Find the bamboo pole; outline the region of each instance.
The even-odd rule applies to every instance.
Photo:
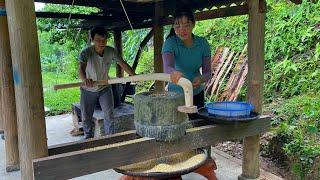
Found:
[[[153,41],[154,49],[154,72],[157,73],[162,73],[163,71],[163,67],[162,56],[161,52],[163,43],[163,27],[164,26],[160,25],[160,19],[162,18],[163,12],[163,3],[157,1],[155,5],[155,23],[153,27],[154,31],[154,43]],[[155,84],[155,91],[157,92],[164,91],[164,82],[158,81],[156,81]]]
[[[3,128],[5,129],[5,141],[6,163],[6,171],[8,172],[16,170],[19,170],[19,158],[18,139],[17,124],[16,111],[16,107],[13,81],[12,68],[12,62],[11,57],[9,36],[7,18],[4,14],[3,16],[0,16],[0,71],[3,77],[0,79],[1,83],[0,91],[2,96],[0,103],[2,104],[2,113],[1,113],[4,124]],[[0,0],[0,9],[2,6],[4,11],[5,9],[4,0]]]
[[[21,176],[25,180],[29,180],[33,179],[33,174],[32,159],[48,156],[48,150],[46,134],[45,118],[43,98],[43,91],[41,74],[39,49],[35,15],[35,8],[33,0],[6,0],[6,6],[8,23],[10,39],[13,71],[15,93],[17,117],[18,129],[20,164],[21,172]]]
[[[263,90],[264,70],[264,48],[265,26],[265,12],[259,12],[259,3],[264,3],[264,1],[256,0],[248,0],[249,10],[248,35],[248,95],[248,101],[255,106],[255,112],[261,113],[262,111]],[[244,138],[243,149],[242,171],[242,175],[239,176],[239,179],[253,179],[258,178],[260,174],[259,159],[259,153],[260,135]]]
[[[118,54],[118,55],[122,57],[123,55],[122,38],[122,36],[121,31],[114,31],[114,46]],[[124,71],[121,66],[117,64],[116,67],[116,77],[124,77]]]

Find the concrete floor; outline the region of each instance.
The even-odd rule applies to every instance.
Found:
[[[75,141],[76,141],[82,138],[82,136],[74,137],[69,134],[73,127],[72,122],[72,118],[70,114],[66,114],[64,115],[54,116],[46,118],[46,124],[48,141],[48,145],[52,145]],[[219,180],[236,180],[241,173],[241,161],[230,156],[220,151],[213,149],[212,155],[216,160],[218,168],[216,172],[217,176]],[[20,171],[7,173],[5,170],[5,152],[4,141],[0,139],[0,180],[15,180],[24,179],[21,176]],[[73,179],[76,180],[117,180],[122,175],[112,170],[108,170],[80,177]],[[279,180],[282,179],[274,175],[263,170],[261,170],[261,177],[258,179],[269,180]],[[183,180],[206,180],[201,176],[195,173],[191,173],[183,176]]]

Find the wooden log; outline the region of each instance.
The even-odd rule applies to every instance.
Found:
[[[20,165],[21,171],[21,177],[26,180],[33,180],[32,159],[48,156],[48,151],[46,133],[45,118],[43,98],[43,91],[41,74],[40,59],[36,24],[34,0],[26,0],[22,1],[18,0],[6,0],[6,6],[11,48],[13,71],[15,93],[18,129]]]
[[[114,45],[116,52],[117,50],[118,55],[122,57],[123,55],[122,40],[122,36],[121,31],[114,31]],[[117,64],[116,67],[116,77],[124,77],[124,71],[121,66]]]
[[[172,142],[165,142],[157,141],[152,138],[142,138],[88,149],[37,159],[33,161],[35,180],[39,179],[43,180],[50,179],[68,179],[117,167],[144,161],[176,153],[189,151],[197,148],[204,147],[224,141],[228,140],[237,139],[262,133],[266,131],[270,128],[270,116],[261,116],[257,120],[245,123],[239,123],[232,125],[209,125],[188,129],[186,135],[181,138],[180,140]]]
[[[3,121],[3,127],[5,130],[5,141],[6,163],[6,171],[8,172],[14,170],[19,170],[19,157],[18,138],[17,125],[16,108],[14,88],[13,80],[12,63],[10,45],[7,17],[0,15],[0,35],[1,39],[0,44],[0,71],[3,77],[0,78],[1,83],[0,90],[2,97],[0,101],[0,107],[2,104],[2,112],[0,116]],[[4,4],[4,0],[0,0],[0,12],[1,8],[5,8]]]
[[[163,2],[157,1],[155,5],[155,21],[153,26],[154,32],[154,39],[153,37],[154,43],[153,41],[154,49],[154,72],[157,73],[163,73],[163,66],[162,55],[161,53],[164,39],[163,38],[164,34],[163,33],[163,27],[164,26],[160,25],[160,19],[162,18],[163,14]],[[160,92],[164,91],[164,86],[165,88],[164,82],[156,81],[155,84],[155,90],[156,92]]]
[[[164,92],[160,94],[147,92],[145,92],[135,95],[134,102],[135,105],[134,110],[134,121],[137,133],[139,135],[143,137],[149,137],[154,138],[157,140],[170,141],[178,139],[184,135],[185,133],[188,117],[185,113],[178,112],[176,108],[184,104],[183,95],[173,92]]]
[[[254,0],[248,0],[249,9],[248,32],[248,92],[248,101],[255,106],[254,112],[262,113],[263,92],[264,70],[264,49],[265,27],[265,13],[259,12],[259,4],[264,1]],[[259,135],[255,136],[244,138],[243,149],[242,173],[239,177],[239,179],[251,179],[258,178],[260,173],[259,168],[259,151],[260,139]]]

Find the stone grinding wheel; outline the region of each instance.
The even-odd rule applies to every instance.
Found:
[[[184,95],[173,92],[165,92],[154,94],[151,92],[144,92],[139,94],[135,95],[134,102],[134,121],[136,129],[137,134],[143,137],[150,137],[160,141],[172,141],[178,139],[184,135],[185,135],[188,118],[187,114],[178,111],[177,107],[184,104]]]

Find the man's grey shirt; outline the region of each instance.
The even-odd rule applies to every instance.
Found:
[[[108,74],[111,64],[117,62],[121,59],[120,58],[113,47],[107,46],[105,47],[103,57],[100,56],[95,50],[93,45],[86,48],[80,53],[79,58],[78,58],[80,62],[85,62],[87,63],[86,72],[86,76],[88,79],[92,79],[93,81],[102,80],[107,80],[108,78]],[[82,87],[89,91],[95,92],[100,91],[107,87],[108,86],[95,86],[91,88],[86,87]]]

